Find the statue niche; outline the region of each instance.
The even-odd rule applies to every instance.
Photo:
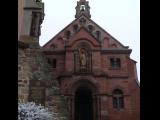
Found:
[[[80,48],[79,51],[79,58],[80,64],[80,68],[84,69],[88,66],[86,66],[87,62],[87,53],[85,49],[84,48]]]
[[[82,45],[78,47],[74,50],[74,61],[75,65],[74,63],[75,72],[78,73],[87,73],[91,72],[91,62],[92,64],[91,57],[91,51],[85,44],[83,45]]]

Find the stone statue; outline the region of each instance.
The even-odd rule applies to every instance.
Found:
[[[87,60],[86,56],[86,52],[85,49],[81,48],[79,50],[80,64],[81,67],[84,68],[86,67]]]

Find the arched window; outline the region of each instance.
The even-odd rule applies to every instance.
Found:
[[[117,45],[116,44],[112,44],[111,47],[113,48],[117,48]]]
[[[51,44],[50,47],[52,50],[56,49],[57,47],[57,45],[55,44]]]
[[[73,27],[74,32],[78,32],[78,25],[76,23]]]
[[[57,64],[57,60],[56,59],[52,59],[48,58],[48,64],[49,64],[54,68],[56,68]]]
[[[54,60],[53,58],[52,63],[53,68],[56,68],[57,64],[57,60],[55,58]]]
[[[84,25],[86,23],[86,19],[85,18],[81,18],[79,21],[81,25]]]
[[[124,108],[124,103],[123,92],[121,90],[117,89],[113,91],[113,108],[120,109]]]
[[[32,19],[31,26],[30,35],[34,37],[37,37],[38,36],[37,27],[37,21],[38,17],[36,12],[33,12],[32,15]]]
[[[111,58],[110,61],[111,66],[113,69],[117,69],[121,67],[121,63],[120,58]]]
[[[65,36],[68,40],[71,36],[71,32],[70,31],[66,31],[65,34]]]
[[[100,40],[101,38],[101,32],[100,31],[96,31],[96,36],[97,40]]]
[[[91,32],[93,31],[93,26],[92,25],[88,25],[88,29],[90,33]]]

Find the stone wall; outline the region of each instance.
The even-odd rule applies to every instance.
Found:
[[[21,100],[27,101],[28,100],[29,90],[29,80],[31,76],[30,71],[31,71],[30,68],[27,58],[26,54],[27,50],[28,49],[20,48],[18,50],[18,98]]]
[[[58,83],[54,77],[52,73],[52,69],[49,64],[48,64],[46,59],[42,52],[42,51],[38,43],[33,42],[32,44],[31,42],[27,48],[19,46],[18,51],[18,97],[20,100],[29,101],[31,100],[30,97],[30,93],[34,91],[29,90],[31,86],[30,82],[33,81],[37,82],[40,81],[44,83],[42,87],[44,88],[45,92],[43,101],[47,107],[55,112],[58,118],[58,120],[66,120],[68,119],[68,115],[64,96],[62,96],[60,92]],[[33,98],[32,98],[33,101],[35,99]]]

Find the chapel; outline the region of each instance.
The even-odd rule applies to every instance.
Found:
[[[137,76],[136,61],[130,58],[130,55],[132,51],[129,47],[124,45],[118,40],[91,19],[91,15],[90,10],[89,1],[83,0],[78,0],[76,8],[75,19],[58,33],[42,47],[43,52],[48,62],[52,68],[52,73],[58,82],[60,87],[60,91],[65,97],[67,101],[67,108],[70,114],[70,119],[73,120],[140,120],[140,87]]]

